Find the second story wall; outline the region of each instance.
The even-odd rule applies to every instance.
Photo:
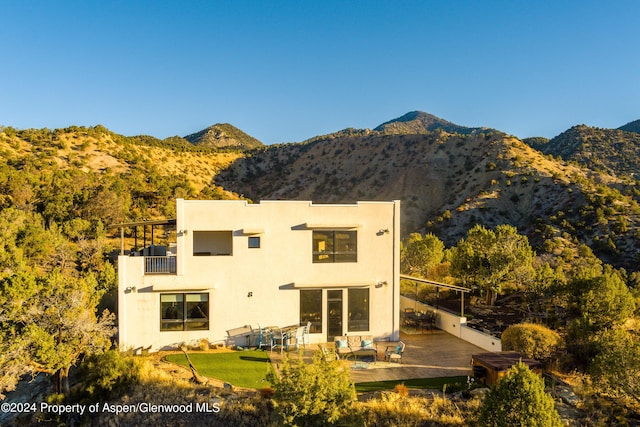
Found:
[[[183,276],[181,283],[197,286],[206,284],[214,286],[250,280],[258,274],[265,280],[282,285],[293,284],[325,285],[329,283],[344,284],[359,284],[393,280],[394,254],[399,231],[399,202],[364,202],[346,205],[325,205],[302,201],[264,201],[255,205],[242,201],[190,201],[177,199],[177,224],[178,276]]]

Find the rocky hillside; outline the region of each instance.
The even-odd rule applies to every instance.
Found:
[[[590,169],[602,171],[622,177],[632,177],[640,171],[640,133],[618,129],[604,129],[591,127],[583,125],[573,127],[550,140],[544,140],[526,139],[528,143],[545,154],[559,156],[563,159],[574,161]],[[628,130],[633,128],[633,122],[627,125]]]
[[[492,226],[508,222],[527,234],[539,253],[573,251],[580,242],[589,245],[604,261],[636,271],[640,215],[637,200],[640,195],[633,173],[638,170],[636,133],[577,126],[553,139],[533,138],[525,142],[501,132],[461,126],[425,113],[413,112],[372,129],[349,129],[297,143],[263,146],[247,151],[204,142],[208,131],[220,140],[234,136],[233,127],[210,128],[187,140],[178,136],[161,140],[147,136],[125,137],[111,132],[103,127],[31,130],[0,129],[0,150],[2,157],[0,183],[0,207],[15,206],[44,212],[46,220],[61,222],[85,214],[111,222],[136,218],[171,217],[174,197],[197,198],[303,199],[318,202],[352,202],[358,200],[402,200],[403,234],[418,231],[433,231],[448,245],[453,245],[476,223]],[[52,188],[52,178],[61,184]]]
[[[638,248],[634,233],[637,228],[640,212],[633,197],[634,187],[614,174],[592,170],[547,156],[514,137],[486,130],[482,132],[451,133],[442,129],[427,130],[413,126],[404,133],[386,133],[387,123],[373,130],[343,132],[313,139],[303,143],[266,147],[236,161],[214,178],[217,185],[254,199],[305,199],[317,202],[348,202],[358,200],[403,200],[403,230],[405,234],[417,230],[435,231],[448,245],[455,244],[473,224],[479,223],[491,226],[504,223],[512,224],[528,235],[539,250],[560,251],[581,242],[589,244],[604,259],[626,267],[633,264]]]
[[[203,145],[218,148],[232,148],[238,150],[248,150],[263,147],[263,143],[247,134],[235,127],[227,123],[216,124],[196,133],[185,136],[184,139],[196,145]]]

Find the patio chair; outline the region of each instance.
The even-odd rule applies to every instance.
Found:
[[[269,329],[262,328],[259,324],[258,326],[258,331],[256,339],[256,348],[261,349],[272,346],[271,345],[271,337]]]
[[[305,349],[307,344],[311,344],[310,339],[310,330],[312,322],[310,321],[308,321],[304,328],[303,343],[305,347]]]
[[[402,364],[402,358],[405,348],[405,344],[400,340],[396,346],[387,346],[385,350],[385,361],[390,362],[395,361]]]
[[[279,347],[281,355],[286,345],[288,348],[288,333],[279,328],[275,328],[271,330],[271,347],[270,349],[272,353],[274,349]]]
[[[300,347],[300,344],[302,344],[303,348],[306,348],[305,337],[305,331],[306,327],[305,326],[301,326],[295,329],[295,348],[297,351]]]

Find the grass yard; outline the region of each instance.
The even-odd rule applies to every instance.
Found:
[[[428,389],[443,390],[444,385],[447,385],[447,390],[456,387],[466,386],[467,380],[467,376],[458,376],[454,377],[428,378],[422,378],[398,380],[379,381],[356,383],[355,386],[357,392],[370,392],[380,390],[392,389],[398,384],[404,384],[407,388],[422,389]]]
[[[207,377],[214,378],[227,382],[235,386],[250,388],[262,388],[270,385],[266,380],[267,373],[270,368],[270,364],[267,352],[258,350],[247,350],[245,351],[238,351],[218,353],[189,353],[189,358],[200,374]],[[174,354],[166,357],[167,361],[188,367],[188,363],[184,354]]]

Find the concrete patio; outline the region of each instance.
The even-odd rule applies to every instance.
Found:
[[[387,346],[395,346],[396,342],[377,342],[378,355],[375,363],[349,361],[351,378],[354,383],[374,381],[397,380],[416,378],[432,378],[471,375],[471,354],[486,352],[484,350],[441,330],[435,330],[422,333],[409,333],[401,332],[400,338],[406,345],[401,364],[384,362],[384,351]],[[309,345],[304,352],[304,359],[311,358],[318,347]],[[272,363],[278,363],[283,356],[276,351],[270,354]],[[288,353],[290,357],[298,357],[296,352],[292,350]]]

